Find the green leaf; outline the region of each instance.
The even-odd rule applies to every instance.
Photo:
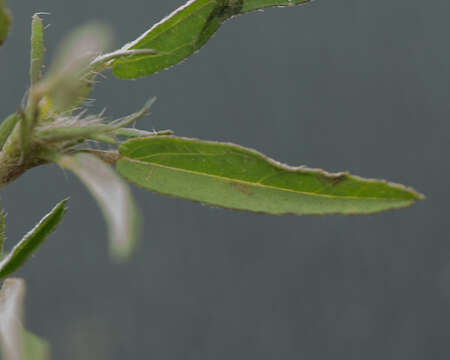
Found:
[[[126,183],[114,172],[112,168],[96,157],[85,153],[81,153],[74,156],[62,156],[56,161],[59,165],[75,173],[86,186],[97,201],[107,222],[109,233],[111,253],[114,259],[119,261],[127,258],[131,253],[135,246],[137,234],[138,221],[137,211],[132,196]]]
[[[39,15],[40,14],[34,14],[32,20],[31,50],[30,61],[30,79],[32,85],[36,84],[41,78],[42,74],[42,70],[45,52],[44,41],[44,31],[43,22]]]
[[[19,120],[19,117],[16,112],[2,121],[1,125],[0,126],[0,151],[2,150],[4,145],[8,139],[14,129],[16,125]]]
[[[56,228],[61,221],[66,211],[66,206],[67,200],[63,200],[58,204],[30,231],[24,237],[0,263],[0,278],[4,278],[19,269],[25,262],[37,249],[44,241]]]
[[[6,8],[6,4],[4,0],[0,0],[0,47],[6,39],[11,25],[11,15],[9,9]]]
[[[324,171],[305,167],[292,167],[278,163],[253,150],[247,149],[234,144],[200,141],[201,140],[170,137],[154,137],[129,140],[121,145],[119,150],[122,157],[116,164],[119,173],[132,182],[147,189],[165,194],[197,201],[208,204],[227,208],[274,214],[320,215],[329,214],[366,214],[408,206],[423,196],[404,186],[383,181],[364,179],[344,173],[331,174]]]
[[[49,347],[47,343],[24,329],[22,325],[23,310],[23,306],[25,290],[25,285],[23,279],[11,278],[5,281],[0,291],[0,348],[3,360],[46,360],[50,358]]]
[[[309,2],[309,0],[191,0],[155,25],[137,39],[125,45],[120,51],[154,49],[158,53],[154,55],[141,55],[122,57],[112,62],[114,75],[120,78],[131,79],[151,74],[178,63],[192,54],[204,45],[217,30],[223,22],[233,16],[268,7],[300,5]]]

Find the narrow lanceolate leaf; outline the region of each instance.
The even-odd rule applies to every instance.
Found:
[[[5,281],[0,291],[0,350],[2,360],[45,360],[49,359],[49,347],[47,343],[24,329],[22,325],[23,309],[23,303],[25,291],[25,285],[23,279],[12,278]]]
[[[6,8],[6,1],[4,0],[0,0],[0,47],[6,39],[10,28],[11,22],[11,15],[9,9]]]
[[[406,187],[378,180],[364,179],[344,173],[333,174],[320,170],[303,167],[292,167],[278,163],[257,152],[233,144],[201,141],[193,139],[170,137],[154,137],[130,140],[122,144],[119,150],[122,157],[117,163],[117,169],[120,174],[137,185],[160,193],[184,198],[221,207],[273,214],[321,215],[328,214],[366,214],[408,206],[417,200],[422,199],[421,195]]]
[[[158,52],[154,55],[141,55],[122,57],[113,61],[113,72],[117,77],[130,79],[151,74],[175,64],[188,57],[205,44],[221,25],[225,21],[233,16],[268,7],[300,5],[309,2],[309,0],[191,0],[184,5],[156,24],[134,41],[127,44],[120,50],[124,51],[138,49],[153,49]]]
[[[67,200],[64,200],[58,204],[28,233],[24,237],[0,263],[0,278],[10,275],[23,265],[26,261],[37,249],[44,241],[56,228],[61,221],[66,211],[66,206]]]
[[[111,167],[96,157],[85,153],[81,153],[74,156],[62,156],[57,161],[59,165],[74,172],[87,187],[98,203],[104,215],[108,225],[111,253],[116,260],[121,260],[129,256],[134,248],[137,234],[137,212],[127,184],[115,173]]]
[[[44,44],[44,31],[43,22],[39,15],[35,14],[32,19],[31,51],[30,60],[30,81],[32,85],[36,84],[41,78],[45,51]]]

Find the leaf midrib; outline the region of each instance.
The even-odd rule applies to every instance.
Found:
[[[121,160],[125,160],[136,163],[144,165],[151,165],[155,167],[159,167],[171,170],[193,174],[198,175],[205,176],[218,179],[238,182],[247,185],[260,188],[274,190],[290,192],[296,194],[306,195],[326,198],[337,199],[367,200],[372,201],[378,201],[395,202],[400,201],[411,202],[415,199],[407,199],[395,198],[393,199],[381,197],[361,197],[347,196],[343,195],[335,196],[330,195],[304,191],[296,191],[291,189],[280,187],[280,188],[269,185],[251,182],[239,179],[232,178],[215,175],[214,174],[204,173],[192,170],[169,166],[151,162],[146,162],[123,156]]]

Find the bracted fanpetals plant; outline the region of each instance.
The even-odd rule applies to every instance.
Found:
[[[278,215],[370,214],[408,206],[424,197],[410,188],[382,180],[366,179],[346,173],[332,173],[302,166],[294,167],[277,162],[254,150],[230,143],[224,143],[174,136],[170,130],[156,131],[140,130],[131,125],[147,114],[155,99],[150,99],[138,112],[109,122],[102,114],[89,115],[83,106],[100,74],[109,70],[120,79],[133,79],[150,75],[179,63],[201,48],[227,19],[263,8],[300,5],[306,4],[310,0],[190,0],[133,41],[112,52],[106,52],[110,37],[108,28],[97,24],[87,25],[77,30],[64,41],[58,54],[44,74],[44,24],[38,13],[32,17],[30,84],[23,104],[0,124],[0,188],[3,188],[33,167],[53,162],[75,174],[86,186],[98,202],[108,224],[111,254],[115,260],[123,260],[130,256],[136,244],[139,216],[126,181],[152,191],[226,208]],[[44,359],[48,357],[48,349],[44,342],[22,329],[19,321],[24,288],[24,280],[9,278],[4,281],[0,296],[0,342],[4,359]],[[57,205],[7,253],[3,251],[4,215],[0,213],[0,280],[9,277],[27,260],[61,221],[66,211],[66,199]],[[6,39],[12,18],[4,1],[0,0],[0,46]],[[109,150],[99,150],[99,144],[109,144]]]

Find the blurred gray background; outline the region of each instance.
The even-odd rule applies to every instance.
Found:
[[[135,111],[152,95],[159,96],[151,115],[137,124],[144,129],[173,129],[178,135],[235,142],[261,151],[274,158],[293,165],[303,164],[332,171],[346,170],[365,177],[384,178],[412,186],[427,195],[427,200],[405,210],[364,217],[273,217],[224,210],[132,189],[146,217],[138,254],[127,264],[115,265],[108,259],[105,223],[95,203],[77,179],[53,165],[34,169],[1,192],[2,205],[7,211],[8,246],[12,245],[57,202],[70,194],[70,211],[62,225],[19,274],[27,280],[27,327],[51,343],[54,359],[215,359],[219,360],[318,359],[448,359],[450,355],[450,249],[448,217],[449,187],[449,103],[450,47],[448,39],[449,1],[395,0],[319,0],[309,5],[286,9],[271,9],[229,20],[199,53],[172,69],[138,81],[116,80],[111,74],[96,89],[93,113],[106,107],[108,116],[117,117]],[[48,60],[65,33],[90,20],[99,20],[114,27],[117,47],[134,38],[181,4],[183,0],[126,1],[90,0],[66,1],[56,0],[8,1],[15,18],[12,36],[0,51],[0,118],[16,110],[28,83],[29,24],[33,12],[46,11]]]

